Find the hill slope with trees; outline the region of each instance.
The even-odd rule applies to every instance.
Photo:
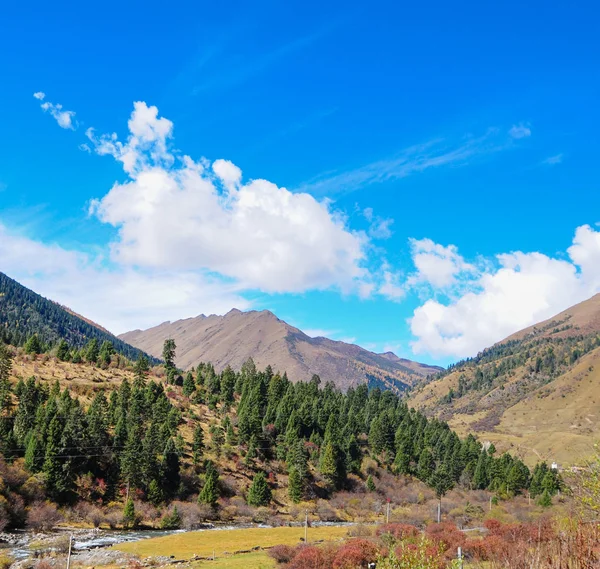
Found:
[[[600,434],[600,303],[600,294],[544,322],[528,328],[485,350],[473,359],[465,360],[434,376],[425,384],[417,387],[410,395],[410,403],[427,414],[447,421],[460,433],[472,432],[495,443],[498,448],[519,453],[532,465],[539,460],[576,463],[588,456]]]
[[[293,504],[309,500],[325,503],[340,495],[356,494],[366,501],[366,494],[401,487],[408,480],[416,480],[440,499],[454,487],[494,492],[498,499],[507,499],[527,490],[549,502],[561,483],[556,474],[543,465],[532,473],[518,458],[482,446],[472,435],[461,439],[444,422],[424,417],[391,392],[361,385],[344,393],[315,376],[308,382],[292,382],[268,367],[261,371],[249,359],[238,373],[228,367],[218,374],[211,364],[202,364],[183,374],[173,364],[176,347],[172,341],[164,345],[165,364],[151,372],[144,357],[122,370],[123,361],[113,354],[105,372],[119,371],[120,381],[77,381],[93,363],[69,364],[71,379],[58,381],[53,354],[28,354],[0,342],[0,474],[4,499],[0,499],[0,520],[10,527],[21,526],[42,498],[49,498],[58,505],[91,504],[110,518],[118,507],[119,523],[135,525],[141,510],[149,508],[162,512],[161,527],[180,527],[182,510],[195,504],[202,519],[237,519],[248,508],[266,508],[266,513],[293,508]],[[24,361],[34,364],[38,376],[23,377],[18,373]],[[400,494],[394,489],[387,497],[398,500]]]
[[[0,340],[17,346],[24,345],[28,339],[35,335],[43,347],[51,347],[63,340],[73,348],[83,348],[93,339],[100,345],[105,342],[112,344],[114,350],[129,359],[136,360],[141,351],[56,303],[42,297],[0,272]]]

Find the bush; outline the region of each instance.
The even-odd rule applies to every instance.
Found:
[[[37,503],[30,507],[27,512],[26,523],[28,528],[38,530],[43,530],[47,531],[52,529],[59,523],[63,521],[63,517],[54,505],[49,503]]]
[[[425,533],[434,544],[438,544],[443,552],[447,552],[449,556],[453,557],[456,553],[458,547],[464,548],[466,539],[464,533],[460,531],[455,524],[448,522],[431,524],[426,528]]]
[[[332,569],[333,561],[337,552],[337,548],[329,546],[319,547],[304,545],[297,547],[297,553],[287,566],[287,569]]]
[[[420,532],[417,528],[411,525],[399,523],[389,523],[377,527],[376,534],[377,536],[388,535],[392,536],[397,541],[415,538],[418,536]]]
[[[14,562],[14,558],[8,554],[3,553],[1,554],[0,555],[0,569],[9,569]]]
[[[275,560],[278,564],[282,564],[289,563],[295,556],[297,552],[297,548],[287,545],[277,545],[269,550],[268,555]]]
[[[341,546],[334,557],[332,565],[333,569],[351,569],[367,567],[369,563],[376,561],[378,552],[375,544],[369,540],[363,539],[353,539]]]

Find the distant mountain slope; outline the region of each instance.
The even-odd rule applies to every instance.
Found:
[[[323,381],[333,381],[338,387],[345,389],[365,382],[396,390],[402,390],[422,380],[429,374],[438,372],[439,368],[402,360],[395,361],[368,351],[358,346],[323,338],[311,338],[300,330],[284,322],[267,310],[244,312],[234,309],[224,316],[200,316],[171,323],[167,322],[145,331],[138,330],[126,333],[119,338],[156,356],[161,355],[164,339],[173,338],[177,345],[177,364],[185,369],[195,366],[201,361],[212,362],[218,372],[228,365],[238,370],[249,357],[253,358],[258,367],[272,366],[274,370],[285,371],[293,381],[308,380],[314,374],[318,374]]]
[[[72,347],[83,347],[90,339],[95,338],[101,343],[106,340],[111,341],[116,351],[130,359],[136,360],[141,350],[130,345],[111,334],[99,326],[54,302],[46,299],[0,272],[0,337],[9,342],[18,345],[24,342],[30,336],[36,333],[43,342],[50,343],[56,343],[61,339],[65,339]]]
[[[448,420],[452,427],[463,433],[473,431],[494,442],[501,449],[517,448],[532,463],[541,458],[574,463],[590,453],[592,444],[600,437],[600,294],[572,307],[550,319],[511,335],[503,341],[485,350],[475,358],[458,363],[411,392],[411,404],[429,414]]]

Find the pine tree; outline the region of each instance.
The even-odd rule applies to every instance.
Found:
[[[367,478],[365,485],[367,489],[369,492],[373,492],[376,490],[376,486],[372,476],[370,474]]]
[[[204,450],[204,435],[202,427],[198,424],[194,429],[193,435],[192,450],[192,459],[194,465],[199,465],[202,459],[202,455]]]
[[[115,351],[113,345],[110,341],[106,340],[102,343],[99,351],[98,358],[101,364],[108,366],[111,362],[111,358]]]
[[[541,496],[538,501],[539,505],[545,508],[550,507],[552,504],[552,499],[550,494],[548,490],[544,490]]]
[[[42,346],[37,334],[33,334],[35,335],[30,336],[27,341],[24,347],[26,353],[33,355],[38,355],[42,353]]]
[[[161,487],[157,480],[153,479],[150,483],[148,488],[148,492],[147,496],[149,501],[155,506],[158,507],[162,503],[164,499],[164,495]]]
[[[123,528],[128,529],[133,528],[137,526],[137,519],[133,499],[129,498],[126,503],[123,514]]]
[[[339,489],[342,485],[345,479],[345,473],[343,467],[343,462],[341,459],[339,449],[332,443],[330,442],[325,444],[322,454],[319,468],[321,473],[324,477],[335,489]]]
[[[180,462],[173,439],[169,438],[163,454],[162,469],[163,486],[166,490],[166,495],[174,496],[179,491],[180,479]]]
[[[97,363],[99,355],[99,351],[98,342],[96,338],[94,338],[87,343],[85,350],[85,360],[89,363]]]
[[[164,343],[162,356],[165,363],[165,367],[167,370],[174,369],[175,365],[176,345],[174,339],[167,339]]]
[[[134,365],[134,371],[135,379],[139,382],[137,383],[145,384],[150,368],[149,362],[147,357],[142,353],[140,353],[139,356]]]
[[[57,358],[61,361],[65,362],[71,359],[71,354],[69,346],[67,342],[62,338],[57,348]]]
[[[196,389],[195,384],[192,373],[188,371],[184,380],[183,385],[183,393],[186,397],[190,397]]]
[[[161,529],[166,529],[170,530],[179,529],[182,523],[182,518],[176,506],[174,506],[171,512],[164,516],[162,520],[160,525]]]
[[[259,506],[267,506],[271,500],[272,494],[265,475],[262,471],[254,475],[253,481],[248,491],[247,501],[249,505],[258,507]]]
[[[218,473],[213,464],[208,462],[206,467],[205,482],[203,487],[198,497],[198,502],[201,503],[210,505],[214,507],[217,503],[219,497],[218,478]]]
[[[288,487],[288,495],[291,500],[295,503],[299,503],[302,499],[304,494],[304,489],[303,478],[295,467],[291,467],[289,472]]]

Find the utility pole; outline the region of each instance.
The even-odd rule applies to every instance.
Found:
[[[306,545],[307,543],[308,523],[308,510],[305,510],[305,521],[304,530],[305,528],[304,537],[304,541]]]
[[[69,537],[69,547],[67,560],[67,564],[66,569],[70,569],[70,564],[72,548],[72,542],[73,538],[72,533]]]

